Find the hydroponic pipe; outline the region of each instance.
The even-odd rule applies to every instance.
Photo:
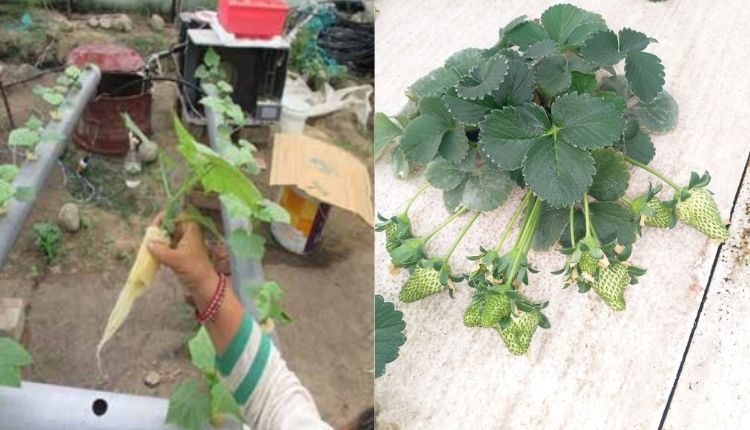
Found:
[[[0,269],[4,264],[5,260],[16,240],[26,219],[39,195],[48,176],[66,146],[69,136],[87,104],[95,94],[101,77],[99,69],[93,65],[89,65],[84,68],[80,77],[80,89],[72,88],[58,109],[61,119],[50,121],[45,128],[43,133],[54,137],[47,141],[39,143],[36,148],[37,160],[24,162],[14,182],[15,187],[27,187],[33,190],[34,198],[30,201],[24,203],[12,199],[9,203],[7,213],[0,218]]]
[[[106,392],[30,382],[23,382],[21,388],[0,387],[0,429],[19,430],[180,430],[177,426],[165,424],[169,403],[167,399]],[[241,424],[228,415],[221,427],[206,427],[206,429],[239,430],[243,428]]]
[[[257,316],[257,311],[253,301],[244,292],[242,286],[252,283],[262,282],[263,278],[262,267],[259,262],[248,258],[241,257],[230,251],[230,262],[232,271],[233,287],[239,298],[244,308],[253,316]],[[222,125],[223,120],[222,116],[209,107],[205,106],[206,125],[209,139],[212,147],[221,153],[220,145],[218,143],[219,126]],[[222,202],[221,209],[224,229],[227,234],[239,228],[250,230],[249,220],[245,219],[239,219],[230,217],[227,209]],[[210,97],[215,97],[216,93],[209,88],[204,87],[205,93]]]

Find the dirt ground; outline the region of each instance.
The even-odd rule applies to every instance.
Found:
[[[188,360],[185,342],[196,327],[174,275],[163,269],[152,288],[139,300],[125,325],[105,349],[103,356],[105,377],[98,375],[94,353],[110,310],[125,279],[145,226],[158,210],[162,195],[156,165],[146,166],[142,185],[135,190],[125,189],[120,173],[121,159],[93,157],[88,173],[94,182],[97,171],[102,192],[91,202],[80,202],[85,228],[75,234],[64,233],[62,254],[55,266],[41,267],[31,234],[33,224],[42,220],[54,221],[61,205],[85,194],[71,179],[66,182],[62,169],[54,169],[0,276],[0,297],[22,297],[30,303],[26,322],[30,331],[29,348],[36,362],[25,373],[26,380],[138,394],[168,397],[183,378],[196,374]],[[263,263],[265,279],[278,281],[287,293],[286,308],[296,321],[291,325],[277,328],[279,346],[288,363],[312,393],[325,420],[339,427],[373,404],[373,295],[373,230],[357,216],[334,208],[324,232],[324,241],[314,255],[302,258],[286,252],[271,240],[266,226],[262,231],[269,241]],[[362,134],[352,115],[341,113],[317,121],[308,131],[350,149],[370,162],[371,138]],[[176,141],[170,125],[175,92],[170,83],[155,84],[153,123],[155,127],[154,139],[170,152]],[[32,83],[15,86],[8,92],[16,121],[22,122],[33,109],[45,112],[32,93],[33,85],[53,82],[54,74]],[[150,389],[141,381],[152,370],[161,374],[162,384]],[[278,191],[269,188],[267,171],[257,177],[258,186],[272,198]],[[64,159],[71,168],[82,154],[72,143]],[[6,140],[9,127],[5,112],[0,108],[0,139]],[[259,156],[270,162],[271,146],[259,145]]]

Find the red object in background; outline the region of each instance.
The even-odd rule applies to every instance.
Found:
[[[102,73],[96,97],[88,103],[72,134],[73,141],[84,150],[107,155],[125,155],[130,148],[128,132],[120,113],[127,112],[133,120],[147,135],[151,134],[152,93],[150,81],[144,81],[140,72],[144,66],[144,60],[138,52],[126,47],[110,44],[94,44],[80,46],[71,51],[67,58],[67,63],[81,67],[91,63],[96,64]]]
[[[219,22],[225,30],[239,37],[266,39],[282,34],[288,8],[284,0],[219,0],[217,13]]]

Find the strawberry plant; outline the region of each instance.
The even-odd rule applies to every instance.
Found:
[[[499,41],[489,49],[467,48],[452,55],[439,67],[410,86],[405,93],[411,102],[397,118],[376,114],[375,155],[391,152],[394,174],[404,178],[416,165],[422,167],[427,184],[442,191],[444,204],[453,215],[473,211],[467,229],[480,212],[492,211],[502,206],[515,186],[526,192],[496,246],[468,258],[476,263],[470,274],[452,274],[445,258],[436,260],[425,255],[423,244],[429,239],[413,239],[407,211],[391,218],[381,217],[377,229],[386,233],[386,246],[395,267],[406,267],[413,273],[402,289],[399,298],[407,303],[444,290],[452,292],[451,283],[465,280],[474,292],[472,301],[463,318],[467,327],[488,327],[497,330],[511,354],[525,353],[537,328],[551,326],[543,311],[547,303],[532,303],[521,293],[534,271],[528,258],[531,247],[544,251],[557,243],[566,263],[560,271],[563,287],[576,286],[579,292],[596,294],[612,310],[624,310],[628,288],[646,271],[632,262],[636,240],[648,228],[672,228],[681,221],[711,238],[722,242],[729,237],[709,188],[710,175],[693,173],[686,184],[668,177],[652,164],[656,150],[649,133],[666,133],[677,124],[678,108],[675,99],[665,90],[664,68],[660,59],[646,50],[657,41],[633,29],[610,30],[601,16],[568,4],[558,4],[547,9],[537,21],[521,16],[501,29]],[[642,194],[627,197],[626,190],[632,189],[630,169],[643,169],[672,190],[671,196],[661,185],[641,184]],[[517,222],[521,226],[513,241],[506,245]]]

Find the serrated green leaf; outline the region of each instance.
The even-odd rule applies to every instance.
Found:
[[[650,42],[649,38],[643,33],[627,28],[622,28],[619,33],[619,48],[622,53],[626,55],[630,53],[644,50]]]
[[[625,155],[645,164],[649,164],[655,154],[655,148],[648,134],[642,131],[636,119],[630,119],[627,123],[625,132],[622,139],[621,147]]]
[[[380,112],[375,114],[374,123],[374,156],[375,160],[379,159],[382,154],[395,139],[401,135],[403,131],[399,125],[394,122],[384,114]]]
[[[649,102],[641,100],[631,108],[631,111],[645,129],[659,133],[667,132],[673,129],[677,124],[679,113],[679,109],[677,104],[673,97],[666,91],[663,91]]]
[[[488,211],[493,210],[500,206],[507,198],[514,184],[506,172],[496,169],[490,167],[485,165],[480,168],[477,174],[469,177],[465,184],[462,201],[470,210],[477,211]]]
[[[33,360],[27,351],[17,342],[7,337],[0,337],[0,386],[8,386],[17,388],[21,386],[21,375],[20,368],[33,363]]]
[[[526,14],[521,16],[517,17],[512,20],[505,26],[499,29],[499,41],[498,45],[503,45],[504,38],[506,33],[511,31],[521,24],[527,20]]]
[[[469,142],[467,136],[461,127],[456,129],[450,130],[443,136],[439,149],[439,154],[444,158],[450,161],[458,162],[465,158],[469,148]]]
[[[253,233],[249,233],[243,229],[238,229],[233,231],[227,238],[227,242],[233,253],[240,257],[249,258],[253,260],[260,261],[264,255],[265,249],[265,239],[260,235]]]
[[[568,61],[564,55],[559,54],[545,57],[540,60],[535,67],[535,76],[536,84],[540,92],[545,98],[549,99],[562,93],[570,87],[572,80],[571,72],[568,67]]]
[[[210,392],[211,402],[211,407],[213,415],[220,414],[228,414],[234,417],[239,422],[245,423],[246,421],[241,409],[235,400],[230,390],[220,383],[216,383],[212,385]]]
[[[419,105],[420,115],[425,117],[425,115],[434,117],[436,119],[447,128],[451,128],[455,125],[455,121],[442,98],[437,96],[431,96],[429,97],[425,97],[421,99]]]
[[[581,55],[587,60],[601,66],[612,66],[620,62],[624,57],[619,48],[617,35],[610,30],[596,32],[592,35],[581,49]]]
[[[179,427],[186,430],[201,430],[208,424],[211,417],[211,399],[208,393],[201,389],[199,387],[195,380],[190,379],[183,382],[173,394],[170,398],[169,406],[166,419],[166,424],[174,424]]]
[[[533,248],[536,250],[546,250],[553,246],[560,238],[561,234],[565,231],[569,222],[569,208],[555,208],[543,202],[537,229],[533,239]]]
[[[216,351],[206,330],[205,327],[201,327],[193,338],[188,341],[188,348],[190,353],[192,365],[194,365],[202,371],[208,373],[215,371],[215,367]]]
[[[591,184],[592,177],[595,172],[594,161],[588,151],[577,148],[559,139],[555,140],[549,137],[545,137],[535,141],[528,149],[523,169],[524,177],[527,183],[536,194],[553,207],[560,207],[569,206],[580,200]]]
[[[651,53],[641,52],[632,52],[626,56],[625,67],[625,74],[630,89],[636,97],[643,101],[649,102],[653,100],[658,94],[662,92],[664,83],[664,68],[659,58]]]
[[[602,78],[600,89],[604,91],[614,92],[626,100],[632,96],[629,90],[627,81],[624,76],[620,75],[610,76]]]
[[[0,181],[4,181],[10,183],[15,179],[19,171],[18,167],[12,164],[4,164],[0,166]]]
[[[8,146],[14,146],[21,147],[32,148],[37,145],[40,139],[38,132],[25,128],[19,128],[14,130],[9,134],[8,141]]]
[[[596,65],[587,61],[580,57],[575,56],[568,58],[568,66],[571,71],[582,73],[593,73],[597,71],[599,67]]]
[[[400,147],[406,158],[412,161],[420,163],[426,163],[432,160],[437,153],[445,133],[452,128],[448,126],[435,117],[428,115],[420,115],[407,125],[400,140]]]
[[[572,81],[571,85],[570,90],[578,93],[579,94],[590,94],[596,91],[598,85],[594,74],[586,74],[578,72],[572,72]]]
[[[596,199],[600,201],[615,201],[624,195],[628,185],[630,177],[628,169],[628,165],[625,161],[623,155],[612,148],[606,148],[592,151],[592,155],[595,161],[596,170],[591,187],[589,189],[589,194]]]
[[[491,93],[491,97],[495,102],[495,107],[500,107],[508,105],[519,106],[532,101],[533,97],[534,77],[530,69],[526,63],[519,60],[510,62],[508,73],[499,88]]]
[[[541,136],[551,124],[544,109],[536,104],[529,103],[518,107],[508,107],[491,112],[480,124],[480,136],[479,147],[484,157],[497,167],[508,170],[520,169],[528,147]]]
[[[62,104],[65,99],[63,95],[59,93],[52,91],[50,91],[43,94],[42,95],[43,100],[48,103],[54,106],[58,106]]]
[[[577,47],[583,44],[593,33],[606,27],[605,23],[600,15],[586,11],[569,4],[559,4],[551,7],[544,11],[541,17],[541,21],[546,31],[550,38],[556,41],[563,47]]]
[[[400,144],[399,146],[395,147],[392,153],[392,161],[391,159],[393,173],[397,178],[401,179],[405,179],[409,175],[410,169],[409,163],[401,148]]]
[[[504,41],[506,41],[513,45],[517,45],[520,49],[524,51],[534,44],[541,41],[550,39],[545,30],[540,24],[532,21],[525,21],[515,26],[512,30],[505,32]]]
[[[637,237],[637,222],[630,211],[626,208],[617,203],[611,202],[597,202],[590,205],[590,218],[599,238],[601,243],[607,243],[616,239],[619,244],[626,245],[634,243]]]
[[[499,89],[508,71],[508,61],[503,55],[497,55],[487,60],[480,62],[474,66],[468,75],[462,77],[458,82],[456,88],[459,96],[470,99],[480,99],[494,91]]]
[[[557,133],[557,139],[579,148],[593,149],[608,146],[620,139],[624,129],[624,122],[622,114],[615,109],[613,105],[599,98],[586,95],[580,95],[569,93],[556,99],[551,108],[552,118],[559,129]]]
[[[461,98],[449,92],[443,96],[444,102],[452,115],[457,121],[468,124],[476,124],[483,119],[486,114],[494,108],[500,108],[495,103],[485,100],[488,98],[477,100],[469,100]]]
[[[417,81],[407,89],[407,96],[415,100],[430,96],[440,96],[449,88],[455,86],[461,77],[469,72],[481,55],[482,51],[476,48],[468,48],[454,54],[447,60],[443,66],[434,70],[427,75]]]
[[[463,195],[465,187],[466,181],[459,184],[456,188],[443,191],[443,198],[444,204],[447,210],[452,213],[456,211],[463,201]]]
[[[537,59],[551,55],[559,53],[559,48],[558,43],[550,39],[544,39],[546,40],[541,40],[531,45],[526,49],[524,53],[524,57],[532,59]]]
[[[275,202],[267,199],[264,199],[261,203],[261,209],[255,213],[255,217],[259,220],[267,222],[271,222],[290,223],[290,216],[286,209]]]
[[[467,75],[483,54],[483,50],[476,48],[466,48],[451,55],[445,62],[444,66],[448,69],[453,70],[459,78],[462,76]]]
[[[428,183],[434,187],[439,189],[446,190],[454,189],[465,181],[469,175],[469,171],[462,168],[458,165],[442,158],[436,158],[428,164],[425,173],[425,177]]]
[[[399,348],[407,341],[406,336],[403,334],[406,324],[403,319],[403,313],[395,309],[395,304],[385,301],[381,295],[375,295],[375,318],[374,322],[375,332],[375,377],[381,377],[385,372],[385,365],[398,359]]]
[[[613,92],[607,91],[602,91],[595,95],[595,96],[600,98],[610,103],[614,106],[617,111],[623,112],[626,108],[626,101],[622,97],[617,94]]]

